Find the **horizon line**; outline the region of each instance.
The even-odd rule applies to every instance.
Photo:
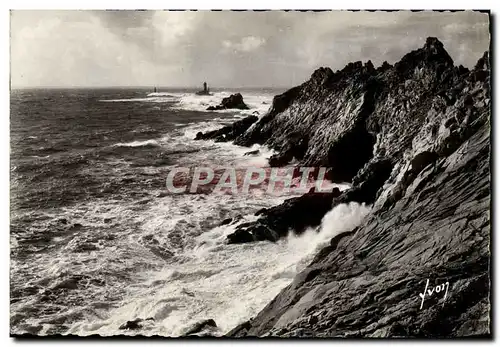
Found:
[[[162,88],[165,89],[199,89],[201,86],[161,86],[139,85],[131,85],[127,86],[119,85],[97,86],[84,86],[86,85],[78,86],[12,86],[12,84],[9,88],[10,90],[31,89],[107,89],[111,88],[122,89],[131,89],[135,88],[146,89],[152,89],[155,87],[158,89]],[[232,89],[252,89],[263,88],[274,89],[293,88],[295,85],[279,86],[263,86],[242,86],[238,87],[234,86],[230,86],[210,87],[211,90]]]

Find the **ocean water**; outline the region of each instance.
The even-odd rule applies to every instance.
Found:
[[[276,243],[262,242],[239,245],[226,245],[225,238],[238,224],[256,219],[253,214],[261,208],[277,205],[294,194],[252,196],[233,194],[169,194],[164,186],[169,169],[178,166],[240,167],[264,165],[273,151],[255,146],[249,149],[226,143],[193,140],[197,132],[215,129],[251,114],[262,116],[279,90],[240,90],[250,110],[205,112],[207,105],[217,104],[235,90],[217,91],[211,96],[195,96],[192,90],[171,90],[153,93],[143,89],[54,89],[49,90],[13,90],[11,94],[11,245],[10,283],[11,333],[102,335],[129,334],[178,336],[194,323],[204,319],[214,318],[218,326],[216,334],[222,334],[258,313],[309,262],[316,252],[331,236],[363,218],[369,209],[358,206],[343,206],[330,212],[321,232],[310,230],[300,237],[292,235]],[[120,325],[136,318],[149,319],[139,330],[119,330]],[[240,222],[220,227],[222,219],[240,217]],[[256,157],[243,156],[246,152],[260,148],[260,155]]]

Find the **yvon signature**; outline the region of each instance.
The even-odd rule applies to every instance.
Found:
[[[426,285],[423,293],[419,293],[419,295],[422,299],[420,309],[424,308],[423,307],[424,301],[426,296],[430,297],[435,293],[439,293],[445,291],[443,301],[443,306],[446,299],[449,287],[449,282],[444,283],[440,285],[438,285],[429,289],[429,279],[427,279]],[[446,292],[445,290],[446,287]]]

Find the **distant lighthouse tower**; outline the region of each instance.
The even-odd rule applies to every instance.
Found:
[[[203,90],[197,92],[196,94],[199,95],[210,95],[210,91],[206,82],[203,82]]]

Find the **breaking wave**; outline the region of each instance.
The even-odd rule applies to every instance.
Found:
[[[145,97],[137,97],[125,99],[103,99],[102,102],[136,102],[159,103],[171,103],[173,109],[192,111],[207,112],[207,107],[218,105],[222,99],[231,95],[231,91],[222,91],[207,95],[197,95],[193,93],[161,93],[163,92],[150,93]],[[209,111],[220,113],[231,113],[238,112],[241,116],[252,115],[250,114],[260,115],[264,114],[270,107],[270,95],[265,95],[254,92],[243,92],[244,102],[249,106],[250,110],[227,110]]]
[[[279,196],[208,194],[166,194],[165,189],[165,171],[174,166],[249,167],[266,167],[273,150],[257,144],[250,148],[212,141],[194,141],[197,132],[216,129],[245,115],[238,111],[201,114],[181,122],[185,113],[175,111],[170,129],[158,137],[119,142],[99,148],[92,165],[83,167],[79,174],[89,179],[89,189],[94,189],[94,182],[103,182],[93,199],[75,199],[75,203],[40,215],[35,211],[30,218],[37,218],[37,224],[22,234],[12,234],[11,246],[15,252],[23,252],[26,247],[47,247],[42,251],[33,253],[30,263],[13,257],[11,268],[16,277],[11,319],[17,332],[108,335],[125,334],[176,336],[197,321],[213,318],[218,326],[218,334],[222,334],[256,314],[277,295],[312,258],[319,247],[335,234],[351,228],[367,213],[368,208],[361,205],[339,205],[326,215],[320,228],[310,229],[300,236],[292,234],[275,243],[261,242],[238,245],[227,245],[226,238],[239,224],[255,220],[254,212],[283,203],[285,199],[300,195],[292,191]],[[188,94],[158,93],[137,99],[116,99],[107,101],[163,102],[170,99],[173,103],[167,108],[203,110],[207,104],[218,102],[230,92],[222,92],[207,97]],[[244,112],[265,112],[271,101],[272,95],[254,95],[243,93],[245,101],[252,109]],[[137,330],[119,330],[121,324],[139,318],[154,318]],[[156,124],[149,124],[146,117],[137,130],[138,136],[145,136]],[[220,221],[232,218],[231,224],[220,226]],[[123,112],[129,112],[129,104],[123,106]]]
[[[158,271],[150,271],[142,274],[143,282],[129,288],[129,293],[122,306],[110,312],[108,317],[100,321],[73,326],[72,333],[112,335],[125,321],[137,318],[153,318],[155,324],[145,325],[141,331],[126,331],[130,334],[178,336],[183,333],[190,324],[204,319],[213,318],[218,325],[218,334],[223,334],[238,324],[254,316],[280,292],[311,260],[319,248],[327,243],[330,238],[343,231],[350,231],[360,223],[370,210],[366,205],[352,204],[336,206],[325,216],[321,227],[307,230],[304,234],[297,236],[291,233],[288,237],[277,242],[261,242],[238,245],[225,245],[226,236],[239,224],[257,218],[250,215],[245,216],[238,222],[228,226],[217,226],[204,233],[197,235],[185,235],[186,239],[192,240],[183,250],[175,263],[166,264]],[[142,229],[145,234],[154,234],[155,238],[168,238],[172,231],[167,230],[174,225],[178,225],[185,217],[177,216],[167,221],[160,214],[168,206],[160,205],[154,210],[158,215],[144,222]],[[236,209],[244,209],[245,203],[232,201]],[[192,210],[199,210],[195,215],[205,210],[203,206],[194,205]],[[211,197],[217,200],[222,197]]]
[[[145,141],[134,141],[127,143],[118,143],[113,146],[120,147],[149,147],[158,146],[159,144],[157,140],[147,140]]]

